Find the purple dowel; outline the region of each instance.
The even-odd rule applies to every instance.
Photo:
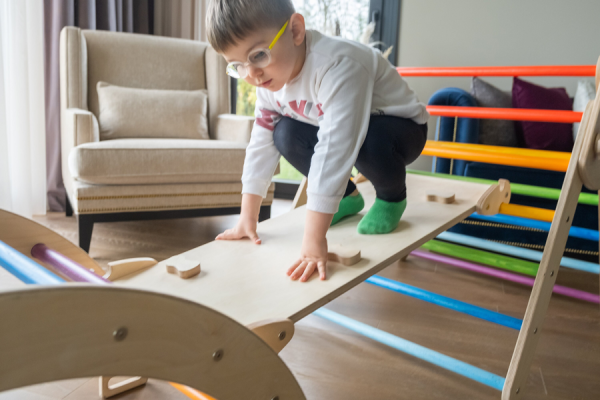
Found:
[[[53,268],[54,272],[67,278],[71,281],[78,282],[83,282],[101,284],[106,284],[111,282],[96,274],[85,267],[77,263],[58,252],[48,248],[48,247],[40,242],[32,247],[31,251],[31,255]]]
[[[414,250],[411,255],[430,260],[450,265],[456,267],[472,271],[510,281],[533,287],[534,283],[534,278],[523,276],[478,265],[473,263],[419,250]],[[580,290],[574,289],[559,285],[554,285],[553,292],[559,294],[571,297],[596,304],[600,303],[600,296]]]

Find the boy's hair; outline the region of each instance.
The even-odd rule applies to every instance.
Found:
[[[264,28],[279,28],[296,12],[291,0],[210,0],[207,11],[207,37],[209,42],[217,52],[222,53],[230,46],[235,44],[237,40],[242,39],[256,30]]]

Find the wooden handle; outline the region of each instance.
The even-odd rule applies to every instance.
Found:
[[[141,258],[134,258],[121,260],[108,263],[108,270],[104,277],[106,280],[114,281],[125,276],[133,273],[150,267],[158,263],[155,259],[147,257],[143,257]]]
[[[165,261],[166,264],[167,272],[178,275],[181,279],[188,279],[197,275],[201,272],[201,268],[200,263],[196,260],[191,260],[182,255],[178,255],[170,258]]]
[[[338,262],[346,266],[350,266],[355,264],[361,260],[361,254],[360,250],[356,249],[347,248],[339,244],[329,244],[328,261]]]
[[[477,213],[481,215],[494,215],[499,213],[500,205],[503,203],[509,203],[511,197],[510,182],[504,179],[500,179],[497,184],[492,186],[485,192],[477,203],[476,208]]]
[[[450,192],[438,192],[433,190],[426,192],[426,197],[427,201],[433,202],[437,202],[445,204],[450,204],[455,202],[455,194]]]

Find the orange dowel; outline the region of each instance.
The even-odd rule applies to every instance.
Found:
[[[195,400],[216,400],[216,399],[197,390],[183,385],[171,382],[170,383],[170,384],[182,393],[189,397],[190,399]]]
[[[565,172],[567,169],[571,153],[562,152],[502,147],[475,144],[444,142],[427,141],[425,148],[422,153],[423,155],[436,156],[447,158],[496,164],[517,166],[529,168],[534,168]]]
[[[555,211],[541,208],[511,204],[501,204],[499,211],[499,213],[507,215],[515,216],[525,218],[533,219],[541,221],[552,222],[554,217]]]
[[[398,67],[397,70],[403,77],[461,77],[484,76],[510,76],[508,77],[520,76],[595,76],[596,65],[577,65],[575,66],[512,66],[496,67],[492,66],[482,67]]]
[[[563,110],[516,109],[506,108],[470,107],[448,106],[427,106],[427,110],[431,115],[449,117],[461,117],[483,119],[492,119],[547,122],[564,123],[572,123],[581,121],[583,113],[579,112]]]

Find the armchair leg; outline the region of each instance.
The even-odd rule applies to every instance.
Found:
[[[65,194],[66,202],[66,209],[65,211],[66,217],[72,217],[73,215],[73,209],[71,204],[69,198],[68,194]]]
[[[89,215],[78,215],[79,246],[84,250],[89,253],[91,243],[93,228],[94,223],[93,216]]]
[[[259,214],[259,222],[261,222],[270,218],[271,214],[271,206],[269,205],[267,206],[261,206]]]

